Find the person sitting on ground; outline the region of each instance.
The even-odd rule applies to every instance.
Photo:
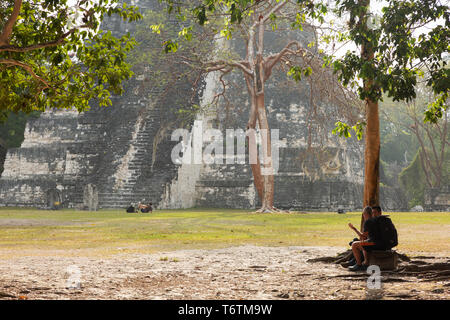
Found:
[[[134,204],[130,204],[130,205],[126,210],[127,213],[135,213],[136,211],[135,207],[132,205]]]
[[[365,220],[363,228],[364,232],[368,232],[368,238],[360,241],[356,241],[352,243],[352,249],[356,262],[356,264],[348,268],[352,271],[356,271],[365,270],[368,265],[368,261],[367,252],[375,250],[386,250],[386,247],[380,241],[379,236],[377,230],[377,217],[372,217]],[[361,259],[364,258],[364,261]],[[379,212],[381,213],[381,209]]]
[[[152,212],[153,208],[152,210],[152,204],[151,202],[147,205],[146,205],[139,203],[138,209],[143,213],[145,213]]]
[[[142,209],[142,212],[145,213],[151,212],[153,211],[152,204],[150,201],[146,206],[145,204],[145,208]]]
[[[368,233],[364,228],[364,224],[368,219],[372,218],[372,211],[371,207],[365,207],[362,214],[363,219],[362,228],[360,231],[351,223],[348,224],[349,227],[357,233],[358,237],[359,238],[354,238],[349,244],[351,247],[353,243],[357,241],[361,241],[367,239],[368,235]],[[352,254],[352,258],[347,262],[340,264],[344,267],[348,267],[354,265],[355,265],[356,261],[354,254]]]

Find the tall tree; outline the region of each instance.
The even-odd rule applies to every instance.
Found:
[[[415,86],[418,81],[425,81],[437,98],[426,110],[424,121],[437,122],[448,108],[446,102],[449,94],[450,72],[443,57],[448,54],[450,26],[450,13],[448,4],[433,0],[387,0],[379,22],[374,23],[374,17],[370,12],[371,0],[336,0],[336,14],[342,18],[349,17],[348,29],[344,32],[337,34],[336,39],[350,41],[360,49],[359,53],[349,50],[342,58],[328,57],[328,61],[334,60],[334,67],[342,83],[358,90],[360,99],[366,102],[366,119],[353,127],[360,138],[365,125],[366,136],[364,198],[363,205],[379,205],[379,165],[380,143],[378,103],[384,92],[395,101],[414,99],[416,92]],[[245,16],[253,12],[253,8],[272,1],[256,0],[205,0],[199,2],[192,10],[200,24],[204,24],[218,7],[225,7],[231,17],[224,32],[228,33],[232,28],[232,24],[240,24]],[[325,3],[330,5],[330,1],[296,0],[302,10],[306,7],[311,17],[323,22],[323,15],[317,12],[326,13]],[[348,136],[351,129],[349,125],[338,121],[335,132]],[[172,10],[177,7],[176,1],[166,0]],[[288,0],[274,1],[279,5]],[[423,67],[428,70],[424,79]],[[441,22],[434,25],[428,25],[436,21]],[[276,20],[276,14],[269,18]],[[423,29],[426,24],[429,29]]]
[[[424,194],[427,189],[439,188],[448,184],[450,172],[450,156],[448,136],[449,114],[445,112],[442,119],[436,123],[423,122],[423,114],[427,107],[435,98],[430,89],[423,84],[418,84],[417,89],[417,97],[409,102],[393,103],[387,99],[381,104],[381,116],[384,120],[384,131],[387,138],[382,145],[388,147],[384,150],[384,158],[391,160],[390,167],[396,171],[391,180],[393,184],[399,183],[404,190],[411,206],[420,205],[424,206]]]
[[[425,113],[425,120],[435,122],[444,115],[447,106],[445,102],[449,94],[450,74],[443,56],[448,53],[449,41],[450,14],[448,6],[438,1],[424,0],[409,0],[405,1],[389,0],[382,10],[382,15],[379,23],[374,23],[374,17],[370,12],[370,0],[337,0],[337,13],[341,16],[349,14],[349,28],[344,37],[349,39],[360,48],[360,53],[349,52],[342,58],[335,61],[334,65],[344,85],[352,85],[358,89],[360,96],[366,103],[365,170],[364,195],[363,205],[379,205],[379,172],[380,140],[378,103],[382,98],[384,92],[395,101],[405,100],[409,101],[416,97],[416,83],[424,79],[438,99],[430,105]],[[443,19],[443,24],[438,24],[429,30],[421,27],[439,19]],[[421,68],[425,68],[429,71],[424,75]]]
[[[442,121],[434,125],[422,122],[417,115],[418,108],[414,103],[410,103],[408,110],[408,114],[415,123],[409,128],[413,132],[420,144],[419,155],[422,168],[425,174],[427,186],[430,188],[439,188],[446,181],[443,181],[444,175],[444,170],[448,169],[449,154],[446,151],[448,145],[450,144],[448,140],[448,113],[445,111]]]
[[[323,63],[322,58],[316,50],[312,50],[306,45],[296,40],[285,41],[280,47],[277,52],[269,54],[264,42],[266,30],[277,30],[277,23],[290,26],[295,29],[302,28],[307,16],[314,15],[318,11],[326,12],[324,5],[316,7],[311,1],[292,1],[286,0],[256,1],[250,0],[241,2],[207,1],[195,7],[192,11],[199,24],[211,32],[218,44],[220,37],[224,40],[229,39],[234,35],[243,39],[245,44],[243,56],[234,56],[229,54],[219,58],[193,52],[189,56],[185,56],[183,62],[206,73],[215,72],[221,72],[219,80],[226,91],[224,76],[237,69],[242,72],[250,102],[249,118],[247,123],[251,169],[255,187],[261,200],[262,206],[257,212],[275,212],[279,210],[274,206],[274,173],[268,117],[268,113],[265,102],[265,95],[266,83],[270,78],[275,67],[280,65],[287,66],[288,74],[295,79],[299,80],[302,75],[311,75],[315,70],[319,73],[328,73],[321,68]],[[323,94],[327,93],[338,84],[335,77],[330,76],[320,78],[328,83],[321,84],[324,89]],[[257,153],[255,130],[258,126],[261,132],[262,160]],[[165,41],[166,51],[175,51],[178,47],[178,41],[169,39]],[[179,33],[186,36],[190,34],[192,27],[186,27]],[[167,1],[169,5],[169,11],[172,10],[171,4],[177,8],[179,13],[183,12],[180,5],[174,5],[171,1]],[[151,28],[159,31],[159,27],[155,25]]]
[[[122,81],[131,77],[132,73],[125,60],[126,54],[134,45],[134,41],[128,34],[118,39],[109,32],[104,32],[99,29],[101,23],[105,16],[118,15],[125,21],[134,21],[140,18],[137,8],[118,4],[119,0],[7,0],[0,3],[0,119],[5,118],[10,111],[22,111],[29,112],[36,110],[44,111],[49,108],[76,108],[79,112],[88,109],[90,100],[96,98],[101,106],[111,104],[110,95],[122,93]]]
[[[438,123],[423,123],[421,116],[426,108],[434,98],[431,92],[424,86],[420,86],[417,98],[407,103],[402,109],[402,115],[406,120],[396,124],[403,127],[403,130],[410,132],[417,140],[419,145],[418,155],[418,159],[425,176],[425,183],[428,188],[439,188],[446,183],[445,179],[449,166],[448,162],[449,158],[448,146],[450,145],[448,134],[449,117],[448,112],[444,112],[443,117]]]

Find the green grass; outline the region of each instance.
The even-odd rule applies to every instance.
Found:
[[[347,227],[348,221],[359,227],[360,213],[349,213],[342,215],[334,213],[286,214],[254,214],[249,211],[222,209],[165,210],[147,214],[129,214],[121,210],[104,210],[97,212],[89,212],[68,210],[54,211],[2,208],[0,212],[0,256],[15,256],[24,254],[73,254],[70,250],[78,250],[88,255],[97,255],[114,254],[120,252],[157,252],[171,250],[199,248],[214,248],[248,244],[274,246],[337,246],[344,247],[356,235]],[[427,213],[390,213],[399,233],[399,250],[450,253],[450,212],[432,212]]]

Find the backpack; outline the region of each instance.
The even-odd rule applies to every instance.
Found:
[[[127,208],[126,211],[128,213],[134,213],[135,212],[135,208],[132,206],[131,206]]]
[[[376,221],[376,226],[377,238],[382,246],[384,246],[387,250],[392,248],[398,245],[398,236],[397,231],[394,225],[389,217],[385,215],[374,218]]]

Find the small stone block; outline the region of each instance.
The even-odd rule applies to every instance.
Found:
[[[375,250],[368,253],[369,265],[376,265],[380,267],[380,270],[393,270],[397,269],[398,261],[398,256],[396,252],[392,250],[381,251]]]

